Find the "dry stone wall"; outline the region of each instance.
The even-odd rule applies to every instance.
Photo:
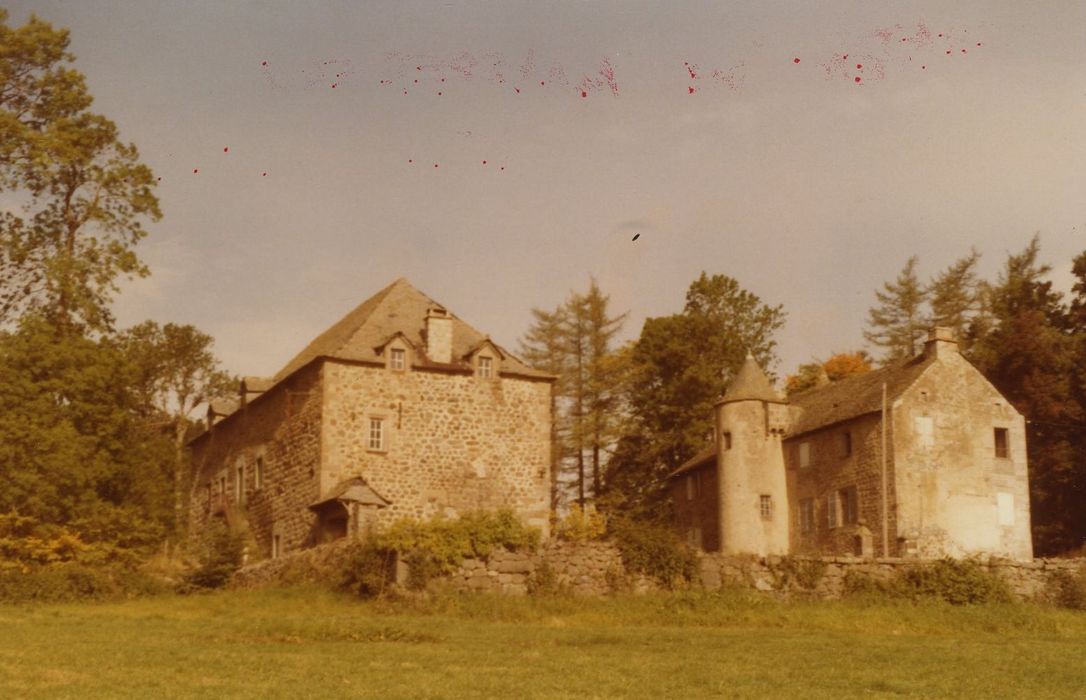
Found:
[[[495,552],[486,560],[466,559],[453,574],[432,584],[434,589],[516,595],[523,595],[536,591],[582,595],[604,595],[617,592],[641,593],[662,588],[647,577],[629,575],[622,564],[620,553],[613,544],[604,542],[573,543],[554,540],[536,552]],[[705,554],[699,557],[699,576],[690,586],[713,592],[724,587],[746,588],[772,595],[836,599],[844,596],[846,576],[857,575],[885,583],[892,580],[908,568],[926,564],[922,561],[905,559],[865,559],[846,557],[809,558],[795,557],[751,557]],[[265,560],[243,568],[232,578],[231,587],[245,588],[302,583],[333,583],[353,543],[345,539],[334,543],[295,552],[274,560]],[[1059,574],[1086,574],[1086,559],[1044,559],[1026,562],[994,559],[981,563],[990,572],[1000,576],[1021,600],[1043,601],[1050,580]],[[406,581],[406,570],[400,566],[400,582]]]

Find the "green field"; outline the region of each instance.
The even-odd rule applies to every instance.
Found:
[[[311,588],[140,599],[123,603],[0,607],[0,698],[245,697],[520,698],[669,697],[980,697],[1079,698],[1086,696],[1086,613],[1022,605],[955,607],[935,603],[879,602],[778,602],[744,593],[676,594],[584,600],[561,598],[443,597],[428,600],[360,602]]]

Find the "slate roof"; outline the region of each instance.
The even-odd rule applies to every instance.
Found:
[[[748,353],[744,363],[733,380],[729,384],[721,401],[726,402],[744,400],[758,400],[778,402],[783,402],[775,390],[762,369],[752,355]]]
[[[268,391],[275,383],[275,379],[271,378],[254,376],[246,376],[242,378],[242,382],[246,391],[251,393]]]
[[[364,505],[374,505],[380,508],[389,506],[390,502],[375,491],[361,477],[354,477],[340,483],[325,497],[309,506],[310,509],[317,509],[331,501],[352,502]]]
[[[424,338],[427,310],[442,306],[410,284],[405,278],[399,278],[358,306],[314,339],[273,378],[278,382],[318,357],[360,361],[383,362],[383,357],[376,352],[396,333],[402,333],[412,344],[416,350],[413,354],[411,366],[471,370],[471,364],[463,359],[487,337],[451,313],[453,327],[452,350],[453,361],[447,364],[434,362],[425,355],[426,343]],[[553,376],[530,368],[502,348],[503,356],[500,373],[549,379]]]
[[[791,424],[788,437],[799,435],[822,427],[881,410],[883,381],[887,384],[887,399],[890,404],[907,389],[936,359],[921,355],[875,370],[792,395],[787,399],[791,407]]]
[[[867,414],[880,411],[882,406],[882,384],[886,382],[888,405],[905,392],[936,359],[922,354],[888,366],[789,396],[790,427],[786,439]],[[765,382],[765,386],[751,374],[743,377],[751,360],[749,358],[729,387],[723,400],[728,401],[749,398],[771,401],[782,401],[778,398],[767,398],[766,387],[773,390],[755,362],[755,368]],[[715,444],[703,450],[669,474],[669,479],[702,466],[716,456],[717,448]],[[734,393],[731,388],[737,384],[739,388]]]

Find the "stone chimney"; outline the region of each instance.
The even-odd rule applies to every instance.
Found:
[[[924,356],[930,358],[937,358],[959,353],[958,345],[953,328],[936,326],[929,329],[928,338],[925,344],[924,352]]]
[[[452,318],[444,308],[438,307],[433,307],[428,310],[426,318],[426,354],[431,361],[441,363],[452,363],[452,341],[453,329]]]

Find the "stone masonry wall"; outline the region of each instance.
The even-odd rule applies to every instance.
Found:
[[[574,543],[555,541],[536,552],[496,552],[486,560],[465,560],[454,574],[433,584],[434,589],[521,595],[541,587],[547,591],[580,595],[603,595],[619,591],[643,592],[661,589],[658,584],[644,577],[627,575],[616,546],[605,542]],[[728,556],[714,553],[699,556],[699,575],[691,587],[713,592],[725,586],[747,588],[773,595],[799,595],[823,599],[838,599],[845,593],[845,579],[851,572],[878,581],[889,581],[908,568],[926,563],[912,559],[885,559]],[[334,581],[340,563],[352,544],[348,539],[297,552],[275,560],[266,560],[243,568],[232,578],[231,587],[242,588],[310,582]],[[993,559],[982,565],[1005,580],[1013,593],[1023,600],[1043,600],[1048,580],[1060,573],[1086,572],[1086,559],[1052,559],[1027,562]]]
[[[322,488],[324,493],[348,477],[362,476],[372,488],[392,503],[380,512],[381,524],[403,517],[426,519],[440,514],[452,517],[469,510],[511,507],[529,525],[547,532],[549,511],[550,428],[550,382],[507,376],[488,378],[453,372],[424,370],[394,371],[384,367],[329,361],[325,363],[325,386]],[[384,450],[369,449],[369,419],[383,419],[386,433]]]
[[[270,556],[273,536],[279,536],[282,552],[289,552],[311,543],[315,518],[308,508],[319,497],[321,398],[319,365],[315,364],[300,371],[219,423],[190,444],[195,472],[190,512],[192,530],[197,533],[217,514],[224,513],[229,519],[246,521],[258,546],[253,558]],[[263,484],[259,489],[256,482],[256,460],[263,462]],[[243,471],[240,503],[235,497],[239,466]]]

